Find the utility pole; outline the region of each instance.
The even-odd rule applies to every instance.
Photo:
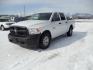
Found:
[[[24,12],[24,17],[26,14],[26,8],[24,4],[24,10],[23,8]]]

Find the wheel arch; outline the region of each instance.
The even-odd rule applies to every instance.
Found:
[[[52,38],[51,32],[48,30],[46,30],[42,32],[41,35],[41,36],[45,33],[49,33],[50,37]]]

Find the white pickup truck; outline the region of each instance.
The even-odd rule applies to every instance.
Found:
[[[10,28],[10,32],[8,36],[10,42],[11,42],[21,45],[33,46],[34,48],[38,48],[36,47],[43,49],[44,49],[48,48],[52,39],[61,35],[66,34],[68,36],[72,36],[73,31],[74,27],[74,21],[72,20],[67,19],[67,17],[63,14],[65,13],[57,12],[47,12],[43,13],[39,13],[33,14],[32,15],[27,17],[27,20],[23,21],[17,23],[12,25]]]

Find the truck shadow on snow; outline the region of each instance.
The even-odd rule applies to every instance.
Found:
[[[70,37],[66,37],[66,35],[63,35],[58,37],[54,39],[53,38],[53,42],[52,40],[50,47],[46,50],[52,50],[64,47],[66,47],[76,42],[76,41],[80,41],[79,40],[84,38],[85,37],[87,33],[85,32],[74,32],[72,36]]]
[[[87,33],[86,32],[75,32],[73,34],[71,37],[66,37],[66,35],[62,35],[52,40],[50,45],[48,49],[45,50],[50,51],[55,49],[58,49],[63,47],[66,47],[69,46],[71,44],[75,43],[76,41],[79,41],[80,39],[83,39],[86,36]],[[41,52],[42,50],[34,48],[33,47],[31,48],[31,46],[23,46],[23,45],[22,46],[20,45],[22,47],[30,50],[34,50],[39,52]],[[44,51],[44,50],[43,50]]]

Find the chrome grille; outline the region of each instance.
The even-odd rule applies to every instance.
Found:
[[[14,36],[20,37],[24,37],[28,35],[28,31],[26,27],[22,27],[12,26],[14,27],[10,27],[10,34]]]

